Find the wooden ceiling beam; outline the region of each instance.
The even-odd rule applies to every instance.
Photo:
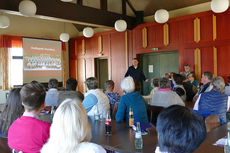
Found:
[[[126,0],[122,0],[122,15],[124,15],[124,17],[127,13],[126,8]]]
[[[127,3],[133,12],[135,14],[136,14],[136,10],[135,9],[129,0],[126,0]]]
[[[77,4],[79,5],[83,5],[83,0],[77,0]]]
[[[106,10],[107,12],[107,5],[108,7],[107,0],[100,0],[100,6],[101,10]]]
[[[48,0],[50,1],[44,0],[33,0],[36,4],[37,8],[37,12],[35,17],[48,19],[52,20],[61,20],[77,24],[93,26],[98,27],[107,27],[109,28],[114,26],[115,21],[122,18],[122,19],[126,20],[128,29],[132,29],[134,26],[135,21],[135,17],[132,17],[116,13],[89,7],[71,3],[67,3],[57,0]],[[20,14],[18,11],[18,7],[21,0],[0,0],[0,9],[5,11],[7,13],[16,14]]]

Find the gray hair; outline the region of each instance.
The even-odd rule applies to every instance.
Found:
[[[135,89],[135,84],[133,78],[130,76],[126,77],[121,81],[121,89],[126,93],[130,93],[134,91]]]
[[[98,87],[98,80],[94,77],[90,77],[86,79],[85,83],[87,87],[89,90],[93,89],[97,89]]]
[[[213,88],[214,89],[222,93],[224,92],[225,84],[224,79],[222,77],[218,76],[214,78],[213,78],[212,82]]]
[[[159,87],[164,89],[169,88],[171,88],[170,82],[168,78],[162,77],[164,78],[160,78],[159,85]]]

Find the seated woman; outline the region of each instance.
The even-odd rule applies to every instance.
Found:
[[[150,93],[151,99],[153,97],[154,93],[158,90],[159,86],[159,83],[160,79],[158,78],[154,78],[151,83],[151,87],[153,88]]]
[[[215,77],[212,81],[211,83],[213,87],[211,91],[202,93],[198,98],[195,104],[193,109],[197,111],[198,113],[204,117],[206,117],[210,115],[217,114],[219,117],[221,121],[221,125],[222,124],[226,123],[226,116],[227,108],[228,96],[224,94],[223,94],[225,86],[225,83],[223,78],[221,77]]]
[[[92,153],[92,152],[97,153],[106,153],[106,151],[100,146],[96,144],[92,143],[89,142],[91,138],[91,129],[87,116],[86,111],[84,107],[79,99],[66,99],[66,100],[62,102],[60,106],[57,109],[54,115],[53,122],[50,129],[50,137],[48,141],[43,147],[41,150],[41,153],[83,153],[87,152]]]
[[[188,82],[196,87],[196,89],[199,89],[199,83],[196,79],[195,74],[196,73],[193,72],[189,73],[187,77],[188,77]]]
[[[160,87],[159,87],[158,91],[155,92],[151,102],[150,105],[155,106],[168,107],[172,105],[180,105],[184,106],[185,105],[181,98],[178,95],[178,94],[171,90],[170,82],[168,78],[161,78],[159,82]]]
[[[120,101],[116,115],[116,121],[119,122],[123,121],[128,122],[129,120],[129,110],[130,106],[132,106],[134,117],[134,122],[148,122],[147,111],[146,104],[144,100],[138,91],[135,91],[135,84],[133,78],[129,76],[129,77],[124,78],[121,82],[121,88],[125,94],[121,97]]]
[[[186,91],[183,85],[183,76],[179,74],[174,74],[173,76],[173,80],[174,84],[173,91],[175,91],[181,98],[185,103],[186,101]]]
[[[24,105],[25,111],[22,117],[21,117],[14,121],[12,125],[10,127],[8,133],[8,144],[10,148],[16,150],[17,152],[21,151],[26,153],[30,152],[31,153],[39,153],[41,148],[45,144],[49,137],[49,135],[50,123],[39,120],[38,114],[44,109],[45,105],[45,97],[46,93],[43,86],[39,83],[29,83],[22,87],[20,94],[22,102],[23,107]]]
[[[157,147],[155,153],[191,153],[195,151],[205,139],[206,137],[206,129],[205,124],[201,116],[191,112],[188,108],[181,106],[177,105],[174,105],[162,110],[157,119],[157,122],[156,129],[158,133],[158,141],[159,147]]]
[[[94,116],[97,112],[98,110],[100,115],[101,114],[103,118],[106,118],[107,112],[111,111],[110,110],[110,103],[108,97],[104,94],[102,90],[97,87],[99,87],[98,80],[94,77],[88,77],[85,82],[87,91],[84,96],[86,96],[85,97],[82,103],[86,110],[88,116]]]
[[[149,95],[145,96],[143,96],[144,100],[149,104],[151,103],[152,97],[153,97],[155,92],[158,90],[159,86],[159,80],[161,79],[157,78],[155,78],[151,80],[151,87],[153,88],[150,93]]]
[[[21,116],[24,110],[22,104],[20,96],[20,92],[21,88],[14,88],[16,89],[12,89],[9,94],[6,103],[6,105],[3,111],[0,116],[0,137],[7,137],[8,133],[8,130],[10,126],[15,120]]]

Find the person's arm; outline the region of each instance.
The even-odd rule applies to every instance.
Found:
[[[229,111],[230,105],[230,96],[228,96],[227,107],[227,111]]]
[[[115,117],[117,122],[121,122],[124,121],[125,117],[126,113],[125,115],[126,111],[126,107],[124,97],[121,97],[121,98],[118,108],[117,112]]]
[[[148,82],[148,78],[147,80],[142,70],[140,68],[141,78],[141,79],[147,82]]]
[[[193,110],[197,110],[198,112],[199,100],[200,102],[201,93],[195,103]]]
[[[86,96],[82,103],[85,108],[87,112],[87,113],[91,110],[93,106],[97,104],[98,100],[96,96],[92,94],[90,94]]]
[[[129,67],[125,75],[125,77],[130,76],[130,67]]]

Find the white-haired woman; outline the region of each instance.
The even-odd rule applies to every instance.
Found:
[[[100,146],[96,144],[88,142],[91,138],[91,129],[87,116],[86,111],[80,100],[72,99],[66,99],[58,108],[55,113],[53,120],[53,122],[50,129],[50,137],[48,141],[43,147],[41,150],[41,153],[81,153],[85,152],[92,153],[105,153],[106,151]]]
[[[134,118],[134,122],[144,122],[144,123],[148,122],[146,104],[139,92],[135,91],[135,84],[133,78],[129,76],[129,77],[124,78],[121,82],[121,88],[125,94],[121,97],[118,109],[116,116],[116,120],[117,122],[121,122],[123,121],[128,122],[129,120],[129,110],[130,106],[132,106]]]

